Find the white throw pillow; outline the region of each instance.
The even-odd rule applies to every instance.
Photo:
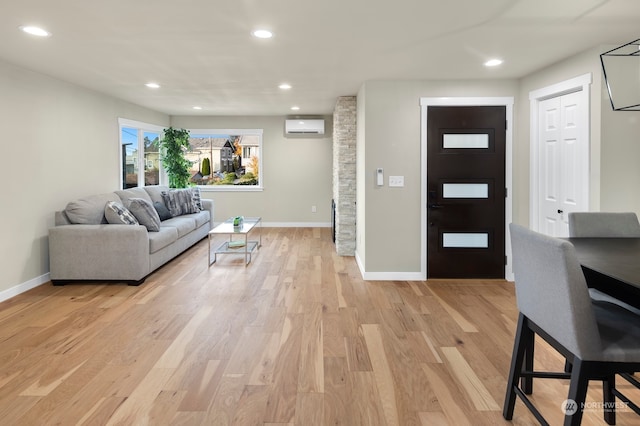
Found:
[[[109,224],[117,224],[138,225],[139,223],[133,214],[121,204],[117,202],[113,201],[109,201],[105,207],[105,217]]]

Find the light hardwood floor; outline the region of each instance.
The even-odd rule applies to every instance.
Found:
[[[81,284],[56,287],[47,284],[0,304],[0,425],[100,425],[104,424],[249,425],[507,425],[501,414],[517,316],[513,285],[504,281],[363,282],[353,257],[336,256],[329,229],[263,228],[263,246],[246,269],[239,256],[222,256],[214,266],[208,268],[206,239],[150,276],[140,288],[117,284]],[[566,381],[536,381],[534,397],[552,425],[561,423],[561,404],[567,393]],[[535,358],[539,367],[562,369],[562,358],[541,344]],[[521,402],[517,402],[513,424],[528,425],[537,423]],[[619,425],[640,424],[640,419],[628,409],[617,416]],[[584,425],[605,425],[600,409],[585,414]],[[589,400],[596,405],[602,396],[599,383],[590,385]],[[636,401],[640,394],[631,392]]]

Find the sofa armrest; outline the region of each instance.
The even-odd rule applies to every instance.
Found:
[[[209,211],[210,215],[210,229],[214,229],[214,201],[210,199],[201,199],[201,202],[204,209]]]
[[[89,225],[74,224],[70,225],[57,226],[49,229],[50,277],[52,281],[81,280],[108,280],[139,281],[149,274],[149,241],[146,227],[139,225],[117,225],[113,224]]]

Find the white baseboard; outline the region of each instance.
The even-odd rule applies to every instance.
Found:
[[[421,272],[366,272],[357,250],[355,254],[355,259],[363,279],[367,281],[424,281],[426,279]]]
[[[365,270],[364,272],[364,267],[360,258],[358,251],[356,250],[354,254],[356,262],[357,265],[364,280]]]
[[[279,227],[286,228],[290,227],[309,228],[327,228],[331,227],[331,222],[261,222],[261,227]],[[215,223],[214,221],[214,226],[218,225],[223,222]]]
[[[420,272],[363,272],[363,279],[367,281],[423,281],[425,280]]]
[[[0,302],[2,302],[20,294],[39,286],[50,281],[49,274],[48,273],[41,276],[37,277],[8,289],[0,292]]]
[[[331,227],[331,223],[319,222],[263,222],[261,226],[268,227],[287,227],[316,228],[320,227],[321,228],[327,228]]]

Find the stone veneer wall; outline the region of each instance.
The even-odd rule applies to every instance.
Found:
[[[333,199],[335,203],[335,242],[337,254],[344,256],[354,256],[356,246],[356,113],[356,96],[345,96],[338,98],[334,111],[333,120]]]

